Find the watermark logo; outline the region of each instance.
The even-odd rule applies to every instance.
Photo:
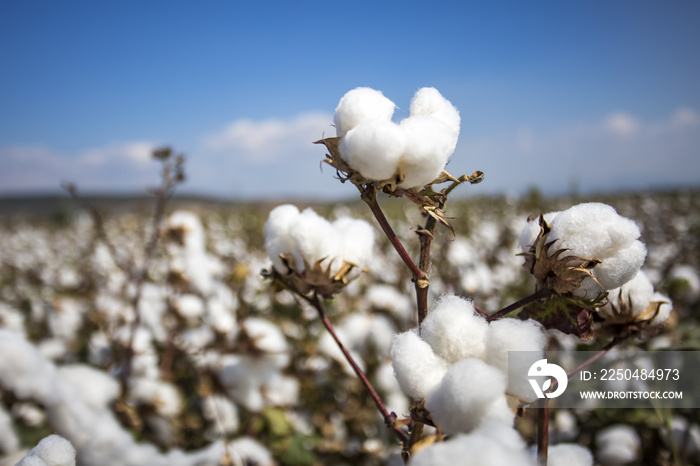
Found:
[[[559,396],[566,390],[568,383],[568,378],[564,369],[556,364],[547,363],[547,359],[540,359],[531,366],[528,372],[529,377],[543,376],[549,377],[540,388],[538,381],[534,379],[528,379],[538,398],[555,398]],[[555,390],[551,393],[547,392],[552,386],[552,376],[557,383]]]

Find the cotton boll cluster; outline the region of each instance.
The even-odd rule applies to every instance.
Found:
[[[296,274],[309,276],[312,271],[305,269],[318,263],[323,269],[330,268],[329,280],[336,282],[335,276],[346,272],[342,269],[348,264],[352,264],[354,269],[361,270],[369,263],[374,249],[375,231],[367,222],[344,217],[336,220],[332,223],[321,217],[309,208],[300,212],[294,205],[281,205],[272,210],[265,225],[265,247],[276,271],[284,276],[291,272],[286,264],[293,264]],[[350,277],[356,276],[358,272],[352,271]]]
[[[632,279],[643,264],[646,256],[646,246],[638,240],[641,234],[639,228],[633,221],[618,214],[613,207],[600,203],[584,203],[572,207],[564,211],[550,213],[545,218],[551,230],[546,238],[545,243],[553,242],[552,248],[543,252],[551,256],[556,250],[565,249],[560,259],[570,256],[576,256],[585,260],[597,259],[602,262],[591,270],[596,279],[586,277],[572,294],[589,299],[594,299],[604,290],[610,290],[618,287]],[[532,238],[534,229],[533,221],[526,227],[521,236],[521,244],[524,252],[529,252],[535,242]]]
[[[42,439],[17,465],[20,466],[75,466],[76,462],[76,452],[69,441],[57,435],[51,435]]]
[[[450,156],[455,149],[460,129],[460,113],[435,88],[421,88],[415,93],[410,106],[410,116],[397,124],[391,121],[395,105],[378,91],[367,88],[355,88],[344,95],[336,108],[334,120],[340,140],[339,149],[341,156],[350,167],[360,173],[365,179],[373,181],[391,181],[397,173],[401,175],[398,186],[405,189],[419,188],[434,181],[442,172]]]
[[[488,324],[484,318],[475,312],[473,302],[448,294],[438,301],[420,326],[420,337],[416,330],[408,331],[395,337],[391,355],[395,374],[401,387],[407,395],[416,400],[425,399],[427,408],[436,422],[448,433],[470,432],[486,420],[493,419],[512,424],[513,416],[507,405],[505,394],[520,395],[524,392],[522,380],[508,380],[508,351],[531,351],[541,355],[544,348],[545,338],[541,325],[533,321],[521,321],[513,319],[504,319]]]

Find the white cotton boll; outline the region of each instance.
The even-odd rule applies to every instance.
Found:
[[[446,99],[442,96],[438,90],[432,87],[426,87],[418,90],[413,97],[410,106],[410,116],[429,116],[435,118],[448,127],[454,140],[455,145],[459,135],[461,119],[458,110]]]
[[[264,352],[273,354],[278,353],[285,353],[288,349],[288,345],[281,330],[274,324],[264,319],[260,318],[251,317],[244,321],[241,325],[248,338],[254,343],[256,349]]]
[[[390,121],[393,115],[396,106],[392,101],[387,98],[379,91],[366,87],[358,87],[346,93],[340,100],[338,105],[335,110],[334,119],[337,135],[339,138],[345,136],[347,132],[362,122],[371,119],[376,119]]]
[[[79,301],[69,298],[60,298],[55,301],[53,307],[48,315],[47,321],[52,335],[64,339],[72,339],[82,324],[83,319],[84,307]]]
[[[41,458],[34,456],[27,456],[14,465],[17,466],[48,466]]]
[[[472,301],[453,295],[445,295],[439,299],[422,323],[420,332],[421,338],[431,346],[436,355],[441,357],[451,364],[466,358],[483,358],[486,348],[486,341],[489,325],[486,320],[477,314]]]
[[[119,395],[121,391],[119,383],[116,379],[105,372],[83,364],[73,364],[71,365],[65,365],[58,368],[58,373],[62,379],[70,383],[75,389],[74,395],[79,398],[88,407],[96,411],[99,411],[110,405]]]
[[[653,285],[646,274],[640,270],[635,277],[620,287],[609,291],[608,297],[609,301],[605,306],[599,308],[598,313],[605,318],[614,318],[617,313],[613,309],[613,307],[619,311],[623,306],[630,311],[632,316],[638,316],[647,309],[654,295],[654,290]]]
[[[292,376],[284,375],[278,372],[271,372],[262,385],[262,392],[268,404],[275,406],[293,406],[298,402],[300,387],[299,380]]]
[[[212,430],[215,435],[220,436],[228,435],[236,432],[239,427],[239,417],[237,407],[227,398],[218,394],[205,397],[202,401],[202,414],[206,420],[212,424]]]
[[[176,416],[180,413],[182,406],[182,400],[176,387],[169,383],[158,380],[144,379],[132,379],[130,382],[129,396],[135,404],[148,404],[153,406],[157,414],[167,417],[172,417]]]
[[[547,241],[556,241],[550,252],[560,249],[567,249],[566,254],[573,255],[588,259],[595,258],[603,262],[592,270],[605,290],[617,288],[632,278],[643,264],[646,256],[646,247],[639,241],[640,231],[637,225],[631,220],[621,216],[610,206],[600,203],[584,203],[572,207],[558,214],[550,223],[551,231]],[[589,298],[595,298],[590,289],[593,285],[589,282],[588,286],[584,286],[575,294]]]
[[[430,345],[424,341],[413,330],[394,336],[391,352],[392,364],[396,378],[404,393],[415,400],[424,399],[428,393],[438,385],[450,366],[445,360],[435,355]]]
[[[69,441],[57,435],[49,435],[43,439],[29,452],[27,456],[32,456],[42,459],[47,466],[75,466],[75,462],[76,450]]]
[[[559,445],[549,446],[548,451],[548,457],[547,466],[593,466],[593,454],[586,448],[577,444],[557,444]]]
[[[205,308],[203,300],[194,294],[185,294],[175,298],[174,307],[179,315],[188,321],[192,322],[196,321],[204,315]]]
[[[56,396],[53,384],[56,372],[55,366],[41,355],[37,348],[27,341],[22,334],[0,328],[0,386],[13,392],[19,399],[51,400]]]
[[[499,438],[481,434],[477,431],[469,435],[460,434],[454,436],[447,441],[436,443],[418,452],[410,461],[410,466],[425,466],[448,465],[473,466],[536,466],[537,463],[526,449],[520,448],[513,448],[501,442]]]
[[[668,319],[673,308],[671,300],[666,296],[660,293],[656,292],[652,297],[652,302],[658,302],[662,303],[659,307],[657,314],[651,321],[650,325],[655,326],[659,326],[664,324]]]
[[[415,116],[404,119],[400,125],[405,137],[405,149],[400,159],[398,167],[404,176],[403,181],[398,186],[402,188],[419,188],[434,181],[444,169],[449,157],[454,151],[454,145],[449,130],[446,125],[431,117],[423,116]]]
[[[301,273],[304,269],[304,258],[311,267],[318,261],[324,259],[330,260],[336,257],[340,254],[342,247],[341,239],[330,223],[311,209],[307,207],[299,216],[290,233],[296,245],[294,256],[297,272]],[[327,266],[327,262],[323,264]]]
[[[641,450],[641,440],[638,434],[634,428],[628,425],[616,424],[599,431],[596,436],[596,459],[606,466],[623,466],[636,462]]]
[[[7,454],[14,452],[19,449],[20,445],[19,439],[14,431],[12,419],[11,417],[2,404],[0,404],[0,452]]]
[[[669,277],[671,280],[683,282],[685,284],[683,292],[687,299],[694,300],[700,296],[700,277],[696,269],[689,265],[681,264],[673,266],[669,273]]]
[[[518,361],[518,367],[528,367],[541,357],[546,341],[546,337],[541,324],[534,320],[528,320],[524,321],[512,318],[503,318],[490,323],[490,328],[486,343],[486,361],[508,375],[508,367],[509,351],[526,352],[529,353],[517,353]],[[527,379],[508,378],[507,392],[511,395],[527,398],[532,396],[532,389]]]
[[[234,465],[239,466],[249,465],[253,464],[263,466],[270,466],[275,464],[271,454],[265,447],[252,438],[246,437],[241,437],[228,444],[227,448]]]
[[[361,269],[369,264],[374,254],[374,248],[376,236],[376,229],[366,221],[349,217],[342,217],[333,222],[333,227],[342,238],[342,259],[355,264]]]
[[[478,359],[465,359],[451,366],[438,386],[431,392],[427,396],[425,405],[435,422],[439,424],[445,433],[470,432],[479,425],[486,416],[492,405],[497,399],[502,398],[506,387],[506,378],[504,374],[495,368]]]
[[[526,225],[520,233],[518,242],[522,252],[529,252],[536,239],[540,232],[539,217],[535,217],[534,219],[528,221]],[[543,215],[545,221],[550,225],[553,219],[561,212],[555,211]]]
[[[205,241],[204,229],[198,215],[192,212],[183,210],[179,210],[172,213],[166,220],[166,224],[169,229],[175,229],[182,230],[183,234],[182,237],[185,249],[197,252],[204,251]]]
[[[400,126],[392,121],[375,119],[364,121],[353,128],[341,139],[338,148],[343,159],[352,168],[357,171],[366,179],[376,181],[391,179],[396,173],[400,159],[406,147],[406,137]]]
[[[299,209],[295,205],[286,204],[275,207],[270,213],[264,228],[265,236],[265,247],[276,271],[282,274],[289,272],[280,257],[280,254],[288,254],[295,250],[295,243],[290,233],[300,213]]]
[[[413,315],[413,304],[410,298],[391,285],[376,284],[369,287],[366,292],[365,296],[371,308],[388,312],[393,317],[402,321]]]

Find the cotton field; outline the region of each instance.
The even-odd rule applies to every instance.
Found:
[[[103,229],[97,229],[92,217],[76,206],[56,217],[17,213],[4,215],[0,232],[0,450],[4,464],[43,464],[40,456],[56,444],[62,464],[98,465],[311,464],[402,464],[399,445],[311,305],[260,274],[274,266],[265,249],[264,224],[275,205],[231,205],[176,200],[169,206],[143,277],[138,272],[148,256],[147,239],[153,235],[148,209],[102,209]],[[429,372],[402,372],[401,363],[416,368],[416,356],[408,357],[396,337],[417,326],[412,278],[361,204],[315,205],[317,229],[350,216],[369,221],[370,254],[362,252],[364,272],[354,274],[345,289],[325,305],[337,335],[375,387],[389,411],[406,417],[413,398],[425,397],[439,380],[429,374],[450,369],[426,362]],[[494,311],[528,294],[534,279],[525,271],[518,241],[529,216],[566,207],[572,200],[544,200],[534,196],[525,199],[487,198],[454,201],[448,208],[456,234],[441,228],[434,237],[430,303],[447,294],[472,299],[440,304],[444,307],[468,305]],[[652,348],[700,349],[697,315],[700,310],[699,241],[700,237],[700,194],[682,193],[617,196],[604,200],[638,224],[648,252],[643,271],[656,288],[673,302],[673,310],[660,333],[640,344]],[[582,451],[568,452],[557,443],[581,445],[600,464],[674,464],[669,439],[676,439],[675,452],[690,463],[700,450],[697,412],[652,413],[647,410],[603,410],[588,412],[562,410],[552,413],[550,464],[563,464]],[[469,418],[456,418],[444,399],[428,396],[428,408],[442,421],[444,433],[469,437],[468,441],[419,449],[414,464],[437,464],[464,453],[470,441],[489,445],[497,438],[509,445],[492,446],[503,455],[512,448],[525,452],[534,443],[532,415],[526,412],[515,424],[521,436],[508,444],[509,434],[494,430],[487,441],[482,427],[474,434],[459,433]],[[415,206],[388,201],[387,214],[410,254],[417,252],[417,237],[411,229],[424,220]],[[441,316],[456,311],[438,311],[421,334],[438,353],[482,350],[441,348]],[[586,347],[580,339],[551,330],[540,335],[551,344]],[[481,370],[490,377],[500,378],[486,363]],[[452,384],[469,389],[456,375]],[[453,389],[445,382],[435,391]],[[457,353],[448,362],[464,359]]]

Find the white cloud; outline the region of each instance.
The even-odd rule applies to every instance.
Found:
[[[0,191],[5,192],[29,191],[33,190],[52,191],[59,189],[61,183],[67,181],[74,182],[84,188],[96,190],[113,190],[134,189],[143,190],[147,184],[154,184],[158,182],[156,164],[149,163],[152,149],[157,145],[146,141],[133,141],[107,144],[103,146],[85,149],[73,154],[63,153],[41,145],[13,146],[0,147],[0,158],[3,162],[3,168],[0,172]]]
[[[610,132],[618,136],[629,136],[639,131],[639,124],[637,120],[629,114],[618,112],[610,115],[605,119],[604,124],[605,128]]]
[[[129,162],[134,162],[139,165],[145,165],[151,162],[151,155],[156,146],[154,143],[146,141],[131,142],[115,143],[100,147],[88,149],[81,153],[78,159],[83,161],[86,165],[100,166],[110,162],[118,162],[123,160]]]
[[[322,138],[324,130],[335,135],[335,131],[329,126],[333,120],[331,115],[319,112],[301,114],[287,119],[279,119],[273,118],[260,121],[255,121],[248,119],[240,119],[229,124],[221,130],[205,137],[203,143],[204,149],[208,151],[230,153],[233,157],[242,158],[255,163],[264,163],[288,157],[301,148],[308,149],[311,142]]]

